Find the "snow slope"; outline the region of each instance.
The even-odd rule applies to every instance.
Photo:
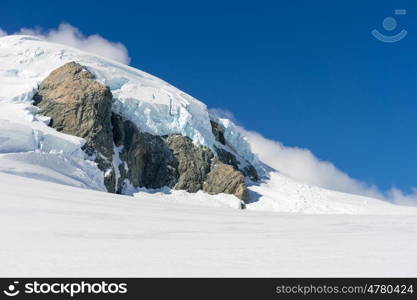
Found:
[[[2,192],[0,199],[0,277],[91,276],[95,277],[132,276],[282,276],[328,276],[417,277],[417,213],[415,209],[400,208],[394,215],[369,215],[380,210],[376,207],[368,206],[368,215],[315,215],[285,214],[207,207],[177,203],[174,196],[169,199],[155,194],[150,198],[144,192],[136,198],[82,189],[0,173],[0,188]],[[344,200],[335,199],[336,203],[344,206]]]
[[[272,211],[292,213],[317,214],[372,214],[387,215],[408,213],[413,214],[417,212],[417,207],[410,207],[395,205],[388,202],[373,198],[329,190],[322,188],[298,182],[288,177],[277,172],[270,172],[270,178],[259,184],[249,186],[252,203],[247,205],[247,209],[252,210]]]
[[[103,174],[81,149],[85,141],[79,138],[60,133],[46,125],[47,121],[30,102],[38,84],[53,70],[70,61],[77,61],[95,74],[98,80],[110,87],[115,98],[113,110],[136,123],[140,128],[153,134],[181,133],[192,138],[194,142],[212,147],[215,142],[211,132],[209,112],[204,104],[163,81],[143,72],[107,59],[64,46],[50,43],[28,36],[8,36],[0,38],[0,191],[0,276],[14,277],[43,276],[311,276],[417,276],[417,208],[397,206],[375,199],[332,191],[297,182],[273,170],[260,183],[249,186],[252,201],[245,210],[238,210],[241,201],[230,195],[209,195],[202,192],[194,194],[164,189],[157,191],[139,190],[131,197],[104,193]],[[264,167],[251,152],[249,145],[229,119],[215,119],[224,126],[226,139],[231,143],[230,148],[263,172]]]
[[[37,108],[32,105],[32,97],[38,85],[53,70],[69,61],[76,61],[85,66],[96,75],[96,79],[110,87],[115,98],[113,110],[136,123],[138,127],[153,134],[181,133],[190,137],[197,143],[213,147],[215,141],[211,132],[210,117],[225,126],[225,136],[230,144],[230,149],[253,164],[263,174],[264,168],[251,151],[246,139],[230,120],[210,116],[204,104],[154,76],[122,64],[69,47],[44,41],[31,36],[7,36],[0,38],[0,172],[38,179],[83,188],[104,191],[103,174],[85,153],[81,149],[84,143],[82,139],[60,133],[46,125],[47,119],[37,114]],[[283,212],[357,214],[373,212],[392,213],[402,209],[378,200],[330,191],[296,182],[276,172],[272,172],[260,183],[249,187],[253,202],[246,207],[251,210],[266,210]],[[228,195],[210,196],[200,193],[191,196],[186,193],[163,191],[164,198],[191,199],[197,203],[223,205],[229,207],[240,207],[239,201]],[[147,196],[160,198],[158,192]]]
[[[47,119],[37,114],[38,108],[32,105],[32,98],[40,82],[48,76],[51,71],[68,62],[75,61],[85,66],[95,75],[97,80],[110,87],[114,97],[113,111],[134,122],[141,130],[158,135],[177,133],[190,137],[197,144],[206,145],[214,150],[215,141],[211,130],[210,117],[206,105],[160,79],[141,71],[105,58],[88,53],[67,46],[46,42],[35,37],[18,35],[0,38],[0,171],[74,186],[100,190],[105,190],[102,173],[85,153],[81,149],[84,143],[82,139],[62,134],[47,126]],[[246,140],[232,124],[226,124],[229,141],[232,148],[246,160],[252,163],[262,174],[262,169]]]
[[[106,191],[103,182],[104,175],[98,168],[94,162],[90,160],[81,148],[84,143],[83,139],[57,132],[56,130],[45,125],[43,118],[36,115],[36,108],[29,103],[16,103],[0,100],[0,172],[2,172],[40,179],[68,185]]]

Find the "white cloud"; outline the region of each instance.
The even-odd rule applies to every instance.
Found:
[[[0,37],[8,35],[7,34],[7,32],[0,28]]]
[[[44,30],[39,28],[23,28],[13,34],[33,35],[41,38],[45,40],[70,46],[88,52],[92,53],[124,63],[129,65],[130,59],[127,48],[119,42],[113,42],[108,40],[97,34],[86,36],[77,28],[66,23],[61,23],[57,29]],[[6,32],[0,29],[0,36],[8,34]]]
[[[417,188],[412,188],[412,192],[407,194],[400,190],[396,188],[392,188],[387,194],[387,199],[398,205],[417,206]]]
[[[413,190],[410,195],[396,188],[383,192],[377,187],[353,178],[346,173],[338,169],[333,163],[318,159],[310,150],[296,147],[288,147],[277,141],[270,140],[255,132],[247,130],[239,126],[238,127],[242,134],[247,137],[253,152],[258,155],[261,161],[284,174],[298,181],[333,190],[356,194],[378,198],[398,204],[403,205],[417,205],[417,188]],[[225,117],[233,120],[234,116],[231,112],[221,109],[213,109],[209,111],[219,117]]]
[[[382,196],[376,187],[372,186],[352,178],[347,174],[336,168],[331,162],[319,160],[310,150],[296,147],[287,147],[279,142],[267,139],[255,132],[248,131],[241,128],[242,133],[247,137],[251,146],[253,152],[257,154],[262,161],[277,170],[299,181],[329,189],[358,194],[381,198]]]

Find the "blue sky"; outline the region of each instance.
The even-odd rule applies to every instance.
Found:
[[[132,66],[136,67],[162,78],[206,103],[210,107],[222,108],[231,111],[245,128],[259,132],[267,138],[280,141],[286,145],[308,148],[320,159],[330,161],[354,178],[388,189],[394,185],[407,191],[417,184],[417,141],[415,132],[417,127],[417,56],[415,52],[417,41],[417,3],[412,1],[261,1],[120,1],[1,1],[0,27],[11,33],[25,27],[55,28],[62,22],[68,22],[87,35],[98,33],[107,39],[121,42],[128,48]],[[395,17],[399,27],[393,33],[405,29],[410,33],[403,41],[391,44],[379,42],[369,33],[373,28],[388,34],[381,26],[382,19],[390,16]],[[394,16],[394,9],[407,9],[407,16]]]

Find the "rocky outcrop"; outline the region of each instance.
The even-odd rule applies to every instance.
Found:
[[[50,126],[64,133],[84,138],[86,142],[83,148],[85,152],[95,159],[99,168],[105,172],[105,185],[108,191],[122,193],[126,186],[153,188],[160,188],[165,186],[190,192],[195,192],[203,190],[210,194],[227,193],[232,194],[245,201],[249,200],[245,180],[245,170],[239,170],[240,162],[234,154],[222,148],[216,148],[216,153],[204,146],[195,145],[190,138],[176,134],[165,136],[158,136],[143,132],[135,124],[119,115],[111,112],[113,98],[109,88],[94,80],[94,75],[81,65],[71,62],[53,71],[40,85],[38,91],[34,97],[34,102],[39,108],[40,113],[51,118]],[[227,148],[227,142],[224,136],[224,128],[216,122],[212,122],[213,133],[220,144]]]
[[[241,162],[237,159],[236,155],[235,155],[223,148],[229,147],[224,136],[224,131],[225,131],[224,127],[215,121],[211,120],[212,131],[215,138],[219,143],[224,146],[218,147],[214,146],[218,157],[220,161],[226,164],[231,165],[237,170],[241,171],[244,175],[248,177],[254,181],[258,181],[259,179],[256,169],[248,162],[244,160],[244,166],[241,166]]]
[[[245,181],[245,178],[242,173],[238,171],[230,165],[225,164],[216,159],[214,163],[211,171],[208,175],[206,180],[203,186],[203,190],[208,193],[213,194],[223,193],[232,194],[242,200],[246,202],[249,200],[248,193]]]
[[[166,142],[176,159],[177,163],[177,168],[179,176],[177,184],[175,186],[176,189],[186,190],[189,192],[196,192],[201,189],[204,181],[210,171],[211,165],[211,160],[214,156],[211,150],[207,147],[194,145],[190,138],[179,135],[171,135],[166,138]]]
[[[230,152],[224,149],[219,147],[215,147],[216,152],[218,157],[220,161],[226,164],[231,165],[237,170],[239,169],[239,165],[240,163],[237,159],[235,155],[234,155]]]
[[[166,141],[177,161],[177,169],[179,174],[179,178],[175,188],[192,192],[196,192],[199,190],[203,190],[208,193],[213,194],[225,193],[234,195],[245,202],[249,200],[245,179],[244,175],[233,166],[221,162],[219,158],[215,156],[211,150],[207,147],[194,145],[190,138],[179,135],[171,135],[166,138]]]
[[[214,136],[217,141],[224,145],[226,145],[226,141],[224,135],[224,127],[222,126],[218,123],[212,120],[211,119],[210,124],[211,122],[212,132]]]
[[[171,150],[162,137],[149,134],[140,131],[134,123],[115,114],[113,114],[112,119],[114,144],[120,149],[119,157],[122,162],[118,167],[120,172],[120,178],[118,178],[118,191],[121,192],[124,183],[127,178],[134,187],[159,188],[165,186],[173,187],[179,178],[177,170],[178,163]]]
[[[52,72],[39,86],[37,94],[34,97],[35,104],[39,107],[40,113],[51,118],[50,126],[61,132],[68,134],[77,136],[85,139],[86,143],[84,149],[87,153],[95,157],[100,169],[106,172],[105,184],[109,192],[115,192],[115,185],[114,170],[112,170],[113,142],[111,124],[111,115],[112,95],[109,88],[101,84],[94,80],[94,75],[79,64],[72,62],[66,64]]]
[[[241,171],[244,175],[248,177],[253,181],[257,182],[259,180],[259,176],[254,166],[248,163],[248,165],[244,167]]]

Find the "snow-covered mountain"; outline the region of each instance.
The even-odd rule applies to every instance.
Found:
[[[112,113],[117,114],[136,125],[141,131],[156,136],[179,135],[190,138],[195,145],[209,148],[215,155],[222,149],[232,153],[238,167],[243,169],[248,166],[253,166],[260,179],[256,181],[248,175],[246,181],[248,197],[246,204],[247,209],[276,211],[283,212],[371,214],[397,213],[415,213],[415,209],[400,207],[375,199],[331,191],[297,182],[264,165],[251,150],[247,140],[230,120],[218,118],[210,114],[205,104],[165,82],[149,74],[114,61],[62,45],[47,42],[31,36],[7,36],[0,38],[0,172],[83,188],[106,191],[105,179],[106,171],[99,168],[96,161],[84,151],[85,142],[82,138],[60,132],[50,126],[50,118],[41,113],[33,101],[42,86],[42,82],[55,70],[71,62],[75,62],[93,74],[95,81],[109,88],[113,96]],[[157,190],[151,190],[129,184],[124,186],[123,191],[127,194],[143,195],[147,193],[149,198],[162,198],[204,203],[208,205],[224,205],[239,208],[240,200],[233,196],[223,194],[217,195],[210,195],[201,191],[195,194],[164,188]],[[121,152],[115,145],[114,154],[111,159],[115,172],[116,182],[121,176],[119,170]],[[221,127],[223,144],[214,132],[213,123]]]
[[[252,151],[249,143],[232,121],[211,115],[204,104],[156,77],[119,63],[65,46],[51,43],[29,36],[7,36],[0,38],[0,214],[0,276],[257,276],[415,276],[417,272],[416,248],[417,208],[398,206],[372,198],[332,191],[295,181],[262,163]]]
[[[155,187],[151,184],[141,184],[144,180],[134,183],[134,175],[128,173],[132,171],[127,152],[136,149],[126,149],[123,144],[111,146],[101,145],[100,153],[87,153],[82,149],[85,145],[94,149],[89,143],[75,137],[85,137],[88,133],[80,133],[73,129],[62,128],[90,122],[82,117],[68,126],[68,120],[61,120],[65,124],[57,131],[48,126],[52,121],[56,125],[61,115],[76,109],[80,104],[77,99],[90,97],[88,87],[94,86],[98,94],[107,87],[111,92],[111,106],[112,116],[107,115],[97,122],[106,123],[84,129],[84,131],[100,131],[102,127],[112,127],[119,131],[131,130],[131,124],[139,129],[134,138],[125,143],[133,144],[135,139],[147,139],[146,146],[155,143],[166,143],[155,137],[174,135],[189,138],[197,147],[194,152],[206,147],[207,156],[222,153],[226,160],[232,160],[233,166],[242,170],[250,170],[254,177],[264,173],[263,167],[252,153],[245,139],[228,120],[219,119],[209,115],[207,108],[204,104],[161,80],[138,70],[103,58],[60,45],[49,43],[30,36],[9,36],[1,39],[0,46],[0,100],[2,107],[2,140],[0,149],[5,160],[17,160],[22,166],[18,168],[10,168],[5,163],[3,171],[29,175],[71,185],[102,190],[110,190],[132,191],[140,186]],[[54,98],[54,118],[34,106],[36,97]],[[168,143],[172,151],[183,146],[192,147],[187,141],[172,137]],[[83,86],[79,91],[85,95],[75,95],[66,100],[66,107],[62,107],[62,98],[75,92],[76,87]],[[227,143],[216,141],[212,124],[216,124],[223,139],[227,139]],[[116,132],[110,133],[106,136],[102,134],[99,139],[106,141],[115,138]],[[152,147],[146,155],[152,155],[156,151],[164,152],[166,149]],[[156,166],[156,170],[173,168],[169,161],[164,166]],[[88,107],[81,107],[81,115],[89,115]],[[213,167],[203,166],[209,168],[202,176],[200,184]],[[99,162],[92,156],[104,156],[103,162]],[[84,70],[84,78],[78,78],[77,72]],[[124,149],[125,161],[120,161],[120,155]],[[183,174],[179,174],[173,181],[181,181]],[[120,163],[126,163],[125,169],[118,168]],[[194,192],[200,188],[185,188]],[[207,177],[206,182],[217,173],[211,172],[212,176]],[[161,155],[153,160],[167,158]],[[113,119],[120,119],[117,124],[113,123]],[[39,166],[39,171],[35,171],[34,165]],[[66,81],[62,83],[62,76],[66,76]],[[98,116],[90,116],[90,119],[98,119]],[[102,106],[103,99],[97,101]],[[120,124],[127,120],[130,124]],[[92,144],[97,144],[93,136]],[[41,89],[47,85],[52,88]],[[40,105],[48,103],[46,99]],[[93,84],[92,80],[101,84]],[[205,160],[206,165],[212,163]],[[101,95],[92,95],[97,98]]]

